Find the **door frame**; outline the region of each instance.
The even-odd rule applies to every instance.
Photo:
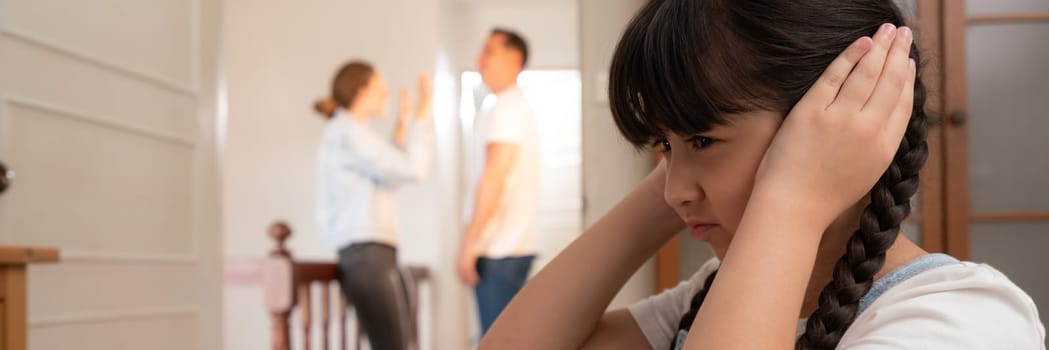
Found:
[[[969,185],[969,168],[967,111],[968,111],[967,43],[968,27],[976,25],[1039,23],[1049,22],[1049,11],[1033,12],[1021,12],[980,15],[967,15],[965,0],[937,0],[942,8],[942,39],[940,44],[943,60],[943,110],[947,111],[942,136],[944,147],[944,165],[950,176],[944,178],[943,188],[946,194],[944,217],[945,252],[965,261],[970,257],[970,225],[975,222],[1016,222],[1049,221],[1049,211],[1016,211],[972,212],[970,206]]]

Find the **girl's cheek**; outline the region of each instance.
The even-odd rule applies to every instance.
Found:
[[[723,217],[720,217],[723,221],[722,225],[731,232],[735,232],[738,227],[744,213],[749,200],[752,189],[753,181],[742,180],[752,178],[753,175],[745,176],[744,171],[731,174],[724,179],[722,188],[724,192],[721,197],[723,203],[717,205],[721,208]]]
[[[748,196],[743,196],[736,191],[737,187],[730,184],[724,184],[716,187],[716,192],[708,194],[711,208],[714,212],[719,224],[726,231],[732,233],[736,230],[741,220]]]

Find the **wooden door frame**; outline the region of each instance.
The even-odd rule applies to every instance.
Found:
[[[945,110],[941,93],[944,88],[944,78],[942,68],[941,43],[943,39],[942,14],[942,4],[940,0],[935,1],[919,1],[916,6],[917,14],[913,21],[917,33],[918,45],[922,52],[923,60],[922,80],[926,87],[927,97],[925,108],[929,118],[927,143],[928,155],[927,161],[920,173],[919,192],[919,210],[908,219],[919,224],[921,236],[919,244],[928,252],[942,252],[946,250],[945,242],[943,213],[945,200],[945,192],[943,187],[944,175],[942,111]]]
[[[965,45],[967,35],[965,5],[963,0],[950,0],[942,4],[943,27],[942,44],[942,68],[944,73],[942,94],[944,115],[943,142],[946,147],[943,151],[945,166],[951,176],[944,178],[944,189],[950,198],[945,201],[944,211],[945,227],[945,252],[962,260],[967,260],[969,253],[969,211],[968,142],[967,129],[961,119],[955,118],[966,113],[968,105],[966,70],[967,53]]]
[[[943,132],[945,167],[950,176],[945,178],[944,189],[947,194],[944,213],[946,253],[967,261],[970,255],[970,225],[974,222],[998,222],[1049,221],[1049,211],[1026,211],[972,212],[970,207],[969,184],[969,168],[967,112],[969,102],[968,97],[966,51],[968,28],[974,25],[1037,23],[1049,23],[1049,11],[977,15],[970,16],[966,12],[965,0],[939,0],[942,4],[943,21],[942,32],[943,71],[944,75],[943,110],[951,113],[946,115]]]

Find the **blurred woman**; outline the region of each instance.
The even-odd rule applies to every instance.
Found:
[[[415,109],[411,107],[407,90],[401,89],[398,116],[392,137],[385,137],[370,127],[368,122],[386,115],[389,93],[382,75],[369,64],[359,61],[351,61],[338,70],[332,83],[331,96],[315,103],[316,110],[329,120],[322,137],[318,159],[318,221],[323,239],[338,252],[339,282],[347,299],[354,307],[373,350],[398,350],[415,348],[414,327],[407,300],[405,287],[397,266],[397,234],[394,192],[399,186],[424,180],[432,155],[433,131],[431,113],[431,83],[426,75],[419,77],[419,100]]]

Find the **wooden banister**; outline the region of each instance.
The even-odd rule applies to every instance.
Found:
[[[262,282],[264,290],[264,299],[271,318],[271,342],[273,350],[290,350],[289,318],[294,302],[294,292],[285,287],[293,284],[293,267],[290,254],[285,246],[285,242],[291,233],[290,226],[280,221],[270,226],[268,234],[276,243],[275,248],[270,252],[269,257],[262,265]]]
[[[322,285],[321,290],[321,320],[320,324],[322,336],[322,349],[326,350],[330,349],[329,338],[329,328],[330,306],[329,292],[330,288],[326,285]]]
[[[0,350],[27,350],[27,320],[26,265],[32,263],[44,263],[57,262],[59,258],[59,250],[52,248],[7,246],[0,246]]]
[[[348,306],[344,298],[340,297],[339,300],[338,315],[340,328],[339,337],[340,337],[339,348],[341,350],[347,350],[347,338],[345,330],[347,329],[347,310]]]
[[[331,284],[337,284],[338,266],[333,262],[294,261],[291,252],[287,249],[286,242],[292,235],[292,230],[286,223],[276,222],[269,227],[267,234],[276,242],[269,255],[261,264],[260,273],[266,307],[271,319],[271,341],[273,350],[289,350],[291,343],[291,332],[290,315],[297,305],[301,320],[299,329],[303,335],[300,342],[308,350],[311,345],[311,332],[314,326],[312,305],[314,301],[311,295],[311,287],[318,284],[321,288],[320,313],[319,325],[322,338],[320,345],[326,350],[332,346],[329,336],[331,294],[329,290]],[[347,349],[350,342],[357,344],[354,348],[360,348],[360,323],[357,322],[357,337],[351,340],[347,335],[347,309],[352,306],[345,299],[341,293],[337,293],[338,303],[339,349]],[[431,278],[429,270],[425,267],[412,266],[401,268],[405,278],[412,285],[409,289],[410,309],[415,316],[418,309],[418,294],[414,286]]]
[[[310,287],[310,283],[307,281],[299,284],[297,289],[298,293],[297,294],[300,308],[300,314],[302,325],[302,334],[304,335],[302,338],[303,349],[311,349],[310,342],[310,334],[312,322],[312,311]]]
[[[294,262],[295,280],[303,283],[314,282],[329,282],[337,280],[337,266],[333,263],[303,262]]]
[[[56,248],[33,247],[11,246],[0,246],[0,264],[5,265],[24,265],[30,263],[57,262],[59,259],[59,252]]]

